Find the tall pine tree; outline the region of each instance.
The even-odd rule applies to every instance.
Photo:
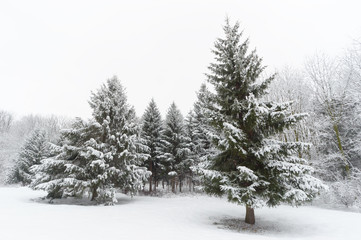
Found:
[[[186,121],[186,125],[187,135],[191,141],[190,147],[191,153],[189,158],[193,161],[191,162],[192,176],[192,181],[194,185],[198,183],[200,179],[198,174],[196,174],[198,166],[202,165],[207,163],[208,158],[212,157],[218,152],[212,144],[211,139],[215,133],[213,128],[209,126],[210,122],[208,107],[212,103],[210,98],[211,92],[207,88],[205,84],[202,84],[200,89],[197,93],[197,101],[194,103],[193,108],[187,116]]]
[[[127,193],[133,194],[142,187],[144,182],[150,173],[143,167],[139,167],[149,155],[141,153],[146,150],[139,135],[140,129],[136,122],[134,109],[128,105],[124,90],[117,78],[113,77],[91,96],[90,105],[93,111],[93,120],[86,122],[79,119],[74,125],[72,129],[63,131],[61,151],[56,157],[43,160],[42,164],[32,168],[39,176],[33,185],[35,189],[47,190],[50,197],[82,196],[87,195],[99,202],[112,203],[116,202],[115,190],[119,189]]]
[[[188,115],[186,121],[186,125],[189,138],[190,137],[193,144],[192,153],[195,154],[195,158],[198,159],[202,158],[204,156],[209,155],[210,151],[214,150],[210,140],[210,136],[212,136],[214,131],[209,125],[209,116],[208,107],[211,103],[210,104],[211,99],[210,98],[211,92],[207,88],[205,84],[202,84],[200,89],[197,93],[197,101],[193,104],[193,109]]]
[[[154,182],[154,191],[156,191],[156,187],[159,177],[159,173],[162,167],[161,162],[161,157],[162,137],[161,135],[163,127],[162,128],[163,121],[162,123],[161,115],[155,102],[153,98],[149,104],[143,116],[142,121],[142,130],[141,135],[145,142],[144,144],[148,147],[147,153],[151,156],[145,161],[145,165],[152,174],[149,179],[149,191],[152,192],[152,186]]]
[[[190,171],[189,167],[190,167],[188,156],[190,152],[189,145],[189,139],[186,135],[184,124],[183,116],[174,103],[172,103],[168,111],[166,116],[162,138],[162,160],[164,163],[165,167],[163,172],[163,176],[168,179],[170,177],[172,189],[174,193],[176,190],[176,182],[178,178],[179,188],[182,192],[182,184],[184,179],[186,175]]]
[[[275,206],[283,202],[298,205],[305,201],[309,201],[323,188],[323,184],[317,179],[311,176],[313,169],[307,165],[307,161],[298,156],[298,152],[309,145],[301,142],[285,142],[276,140],[274,136],[303,118],[305,114],[292,114],[289,110],[290,102],[284,103],[266,102],[261,99],[274,76],[262,80],[261,75],[264,70],[261,59],[257,56],[255,51],[248,52],[249,40],[241,41],[242,34],[239,30],[239,22],[232,27],[227,19],[224,27],[225,37],[217,39],[213,52],[215,56],[215,63],[210,64],[209,68],[208,81],[214,86],[215,92],[212,98],[213,106],[208,107],[212,125],[220,135],[213,135],[213,140],[220,152],[216,157],[212,158],[207,167],[202,171],[205,178],[205,188],[208,193],[219,195],[227,193],[229,201],[246,205],[246,223],[255,224],[254,208],[265,205]]]
[[[113,77],[95,93],[91,95],[90,105],[93,111],[93,116],[96,122],[102,126],[102,133],[97,140],[97,149],[110,158],[105,162],[109,164],[111,171],[112,181],[114,186],[132,194],[136,192],[142,186],[143,182],[149,174],[145,168],[138,167],[150,156],[142,153],[147,149],[140,137],[140,127],[137,121],[134,108],[129,106],[124,89],[117,78]]]

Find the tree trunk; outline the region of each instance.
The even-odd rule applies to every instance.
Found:
[[[339,129],[337,124],[335,124],[334,123],[333,128],[335,132],[338,146],[340,152],[341,152],[345,166],[346,173],[348,176],[349,170],[349,166],[347,161],[345,155],[342,144],[340,134]]]
[[[152,191],[152,176],[153,178],[152,174],[149,178],[149,193],[153,192]],[[153,170],[152,166],[153,164],[151,160],[149,163],[150,172],[151,171],[153,175]]]
[[[254,209],[248,206],[246,206],[246,213],[245,222],[249,224],[255,224],[255,218]]]
[[[98,194],[97,191],[97,187],[93,187],[92,190],[92,196],[91,201],[93,201],[97,198]]]
[[[189,192],[192,192],[192,181],[190,177],[188,180],[189,188]]]
[[[152,176],[150,176],[149,179],[149,193],[153,192],[152,191]]]
[[[156,189],[158,185],[158,180],[157,176],[156,165],[154,165],[153,169],[154,173],[153,178],[154,182],[153,180],[154,184],[154,192],[156,192]]]
[[[176,185],[175,181],[175,177],[173,177],[171,181],[172,188],[172,192],[175,193],[175,187],[176,189],[175,183]]]

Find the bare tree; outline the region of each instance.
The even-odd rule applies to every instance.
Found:
[[[347,137],[349,148],[350,154],[350,159],[353,165],[361,169],[361,42],[355,42],[353,48],[349,49],[346,55],[342,60],[343,65],[342,65],[344,74],[349,80],[349,86],[346,91],[345,101],[347,109],[350,109],[346,116],[347,124]]]
[[[23,117],[14,123],[13,131],[18,137],[22,138],[26,138],[32,132],[37,129],[41,129],[45,131],[51,142],[56,141],[59,135],[60,130],[64,128],[68,128],[73,120],[65,117],[53,115],[47,116],[35,115],[31,114]]]
[[[279,102],[292,102],[291,108],[292,114],[301,113],[310,113],[311,116],[302,120],[292,129],[288,129],[286,130],[278,136],[280,140],[287,141],[292,141],[315,142],[314,136],[312,132],[313,127],[312,114],[309,112],[312,112],[312,105],[310,100],[313,95],[311,89],[312,89],[307,81],[303,72],[297,69],[286,67],[280,70],[279,70],[274,80],[271,84],[269,93],[266,97],[266,100],[269,100]],[[300,157],[304,157],[302,152],[298,152]],[[310,148],[307,155],[310,155]]]
[[[14,118],[12,114],[6,111],[2,110],[0,110],[0,133],[8,132],[10,129],[13,122]]]
[[[347,175],[350,168],[350,164],[344,150],[344,141],[342,138],[340,131],[340,126],[345,116],[347,90],[349,89],[351,77],[343,71],[342,66],[339,60],[329,58],[325,55],[317,55],[306,63],[306,74],[312,84],[314,94],[314,98],[319,108],[314,110],[326,117],[322,125],[330,124],[333,132],[333,138],[336,144],[340,158],[343,162],[346,173]]]

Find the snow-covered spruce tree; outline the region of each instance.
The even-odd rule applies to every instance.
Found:
[[[7,177],[7,182],[11,184],[12,183],[22,183],[22,185],[28,185],[31,183],[35,176],[29,169],[34,165],[40,164],[41,160],[50,156],[51,154],[51,149],[50,144],[47,140],[45,132],[39,129],[38,130],[34,130],[26,140],[18,155],[18,159],[16,160],[15,164],[11,170]]]
[[[91,196],[91,200],[95,200],[98,202],[112,203],[116,202],[115,193],[115,189],[119,189],[127,193],[134,194],[138,189],[142,187],[144,182],[150,173],[144,167],[139,167],[148,156],[148,155],[140,153],[146,151],[146,146],[142,145],[139,135],[139,127],[136,123],[135,113],[133,108],[128,105],[124,90],[117,78],[115,77],[108,80],[97,92],[93,93],[89,102],[93,112],[93,120],[88,123],[78,120],[74,125],[72,129],[63,131],[63,141],[62,150],[60,154],[54,158],[42,160],[42,164],[33,168],[39,175],[37,181],[33,184],[34,188],[47,190],[51,198],[52,197],[83,196],[85,194]]]
[[[187,161],[189,162],[190,169],[188,178],[189,190],[190,192],[192,189],[192,184],[194,190],[195,186],[199,181],[197,175],[198,174],[194,174],[193,167],[198,165],[201,158],[200,156],[203,151],[200,147],[201,147],[201,141],[198,134],[197,129],[197,125],[195,117],[195,113],[192,109],[187,115],[184,121],[185,125],[185,134],[189,140],[188,145],[189,152],[187,157]]]
[[[156,191],[157,182],[159,179],[158,175],[162,166],[161,165],[161,152],[160,152],[162,145],[162,138],[161,134],[163,129],[162,124],[163,124],[159,110],[153,98],[149,104],[143,116],[142,121],[142,126],[141,137],[145,140],[144,144],[147,146],[149,151],[147,153],[151,156],[145,161],[145,165],[152,174],[149,178],[149,191],[152,192],[152,186],[154,182],[154,191]]]
[[[128,105],[126,96],[123,88],[117,78],[115,77],[107,81],[107,85],[103,85],[97,92],[92,94],[90,105],[93,110],[93,117],[102,127],[102,134],[98,142],[102,152],[110,157],[108,161],[111,170],[110,174],[114,186],[121,189],[126,192],[133,194],[139,189],[150,174],[144,167],[138,167],[150,156],[147,154],[143,154],[147,149],[139,135],[140,131],[140,127],[137,121],[134,108]]]
[[[162,136],[162,149],[161,147],[162,156],[161,156],[163,163],[164,167],[163,174],[163,178],[171,180],[172,191],[175,192],[176,190],[176,179],[178,179],[179,185],[179,190],[182,191],[182,182],[189,171],[190,163],[189,159],[187,158],[190,152],[189,145],[189,138],[187,137],[185,132],[183,116],[174,103],[172,103],[167,113],[164,125],[164,130]]]
[[[190,148],[191,152],[189,158],[192,162],[191,163],[191,169],[195,169],[191,174],[193,184],[199,184],[199,177],[196,173],[197,166],[207,161],[208,158],[214,155],[218,151],[214,147],[211,142],[211,137],[214,133],[214,129],[210,126],[209,121],[208,106],[211,104],[210,93],[205,84],[202,84],[200,89],[197,93],[197,101],[194,103],[192,111],[190,111],[185,120],[186,126],[187,135],[191,140],[190,144]]]
[[[200,89],[197,93],[197,100],[194,104],[193,109],[188,115],[186,119],[186,126],[188,134],[193,144],[192,153],[195,154],[195,158],[200,158],[207,154],[207,153],[212,147],[210,139],[208,134],[213,130],[209,126],[209,119],[207,113],[207,107],[209,104],[210,99],[209,98],[210,93],[207,89],[205,84],[202,84]]]
[[[307,165],[307,161],[298,156],[298,152],[309,145],[301,142],[286,142],[275,140],[274,136],[303,118],[305,114],[292,115],[288,110],[291,103],[260,102],[260,99],[264,94],[273,76],[262,81],[260,77],[264,69],[259,58],[254,51],[248,52],[249,41],[240,42],[242,34],[239,30],[239,22],[232,27],[227,19],[224,29],[225,38],[220,38],[216,41],[214,52],[216,62],[211,64],[209,68],[208,80],[214,87],[216,92],[213,97],[215,105],[209,108],[212,125],[221,133],[218,137],[214,135],[213,141],[221,152],[209,162],[208,167],[202,170],[205,177],[205,189],[207,193],[219,195],[227,193],[229,201],[246,205],[246,223],[255,224],[254,208],[265,205],[275,206],[283,202],[298,205],[313,198],[324,186],[320,181],[310,175],[313,169]]]
[[[94,180],[94,174],[99,180],[99,175],[104,174],[105,169],[96,166],[93,160],[100,156],[93,155],[91,144],[94,143],[92,139],[96,138],[99,134],[101,126],[93,121],[87,122],[77,118],[70,128],[61,130],[61,134],[59,144],[56,149],[58,153],[54,156],[49,158],[43,159],[39,165],[34,165],[30,170],[36,174],[36,178],[31,185],[34,189],[48,191],[47,197],[53,199],[53,198],[80,197],[87,193],[92,196],[92,200],[96,200],[98,189],[106,189],[106,182],[101,183]]]

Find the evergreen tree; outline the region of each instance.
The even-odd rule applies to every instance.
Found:
[[[162,145],[162,135],[161,137],[162,129],[162,122],[161,115],[155,102],[153,98],[149,104],[143,116],[142,121],[142,130],[141,135],[145,142],[145,145],[150,149],[146,152],[151,156],[145,161],[145,165],[152,174],[149,179],[149,191],[152,192],[152,185],[154,181],[154,191],[156,191],[157,182],[159,177],[158,175],[162,166],[161,163],[161,154],[160,150]]]
[[[144,168],[138,167],[150,156],[142,153],[147,149],[140,137],[140,127],[137,122],[134,108],[128,105],[126,96],[123,88],[118,79],[115,77],[107,81],[107,85],[103,85],[97,92],[92,94],[90,105],[93,110],[93,116],[96,122],[102,126],[102,135],[98,141],[99,148],[104,154],[109,156],[108,162],[112,171],[112,175],[114,186],[132,194],[136,192],[143,184],[143,182],[150,173]]]
[[[232,27],[227,19],[224,27],[225,37],[217,39],[214,51],[216,63],[211,63],[209,68],[208,81],[215,87],[215,93],[212,97],[213,106],[208,107],[212,125],[220,135],[213,135],[213,142],[221,152],[208,163],[208,167],[202,170],[205,178],[205,190],[209,193],[219,195],[227,193],[229,201],[246,205],[246,223],[255,224],[254,208],[265,205],[275,206],[283,202],[298,205],[305,201],[309,201],[323,188],[323,184],[317,179],[310,175],[313,169],[307,165],[307,161],[298,156],[298,152],[307,148],[308,144],[300,142],[288,142],[275,140],[274,136],[303,118],[306,114],[292,114],[289,110],[290,102],[280,103],[261,101],[269,84],[275,76],[273,76],[261,81],[261,75],[264,69],[261,59],[256,55],[255,51],[249,52],[249,41],[240,42],[242,33],[239,32],[239,22]]]
[[[210,104],[210,93],[205,84],[202,84],[200,89],[197,93],[197,101],[194,103],[192,111],[189,112],[185,121],[186,123],[187,136],[191,139],[190,147],[191,151],[189,158],[192,160],[191,165],[191,169],[195,172],[191,172],[192,176],[192,180],[193,184],[198,183],[200,180],[198,174],[194,175],[193,173],[196,173],[197,166],[206,163],[208,158],[216,154],[217,150],[212,145],[211,141],[211,137],[214,133],[214,129],[209,126],[209,116],[207,108]]]
[[[148,156],[139,152],[144,152],[146,148],[141,142],[139,135],[139,127],[136,122],[134,109],[129,106],[123,88],[115,76],[114,78],[108,80],[97,92],[93,93],[89,102],[93,112],[93,120],[87,123],[79,119],[74,125],[72,129],[63,131],[61,151],[56,157],[43,160],[41,164],[32,169],[40,175],[33,185],[35,189],[42,189],[48,191],[48,197],[61,197],[90,195],[91,199],[99,202],[112,203],[116,202],[115,195],[115,188],[127,193],[133,194],[142,187],[144,181],[149,174],[145,168],[139,167]]]
[[[38,130],[33,131],[30,135],[26,140],[19,154],[18,158],[7,179],[7,183],[21,183],[24,185],[28,185],[31,183],[35,176],[29,169],[34,165],[40,164],[40,161],[45,158],[50,156],[51,152],[50,143],[47,142],[46,135],[44,131],[38,129]]]
[[[107,201],[111,201],[113,197],[113,192],[108,189],[109,180],[106,175],[106,171],[109,166],[105,164],[101,164],[104,157],[102,153],[94,149],[95,138],[101,133],[101,126],[94,121],[87,122],[77,118],[70,129],[62,130],[58,150],[58,154],[53,157],[42,160],[40,165],[33,166],[31,170],[37,174],[37,177],[32,184],[32,188],[48,191],[47,198],[81,197],[84,195],[92,196],[92,200],[96,200],[100,202],[103,200]]]
[[[18,158],[16,161],[15,166],[11,169],[9,174],[7,178],[7,182],[11,184],[12,183],[22,183],[23,186],[28,185],[32,182],[35,177],[33,173],[29,169],[34,165],[40,164],[40,161],[45,158],[50,156],[52,152],[51,148],[51,144],[47,140],[45,131],[38,129],[34,130],[26,140],[23,146],[20,151]]]
[[[168,175],[171,179],[172,191],[175,192],[176,178],[179,182],[179,188],[182,192],[182,182],[186,176],[186,174],[190,171],[189,167],[190,167],[188,156],[190,152],[189,145],[189,140],[186,135],[185,130],[183,116],[174,103],[173,102],[167,112],[164,129],[162,137],[162,160],[165,166],[163,173],[163,177],[168,179]]]
[[[186,121],[188,136],[190,137],[193,144],[192,153],[195,154],[195,158],[198,159],[202,158],[204,156],[209,155],[210,151],[214,150],[211,144],[210,136],[212,136],[214,131],[209,125],[209,117],[208,106],[210,106],[210,93],[205,84],[202,84],[200,89],[197,93],[197,100],[194,104],[193,109],[188,115]]]

